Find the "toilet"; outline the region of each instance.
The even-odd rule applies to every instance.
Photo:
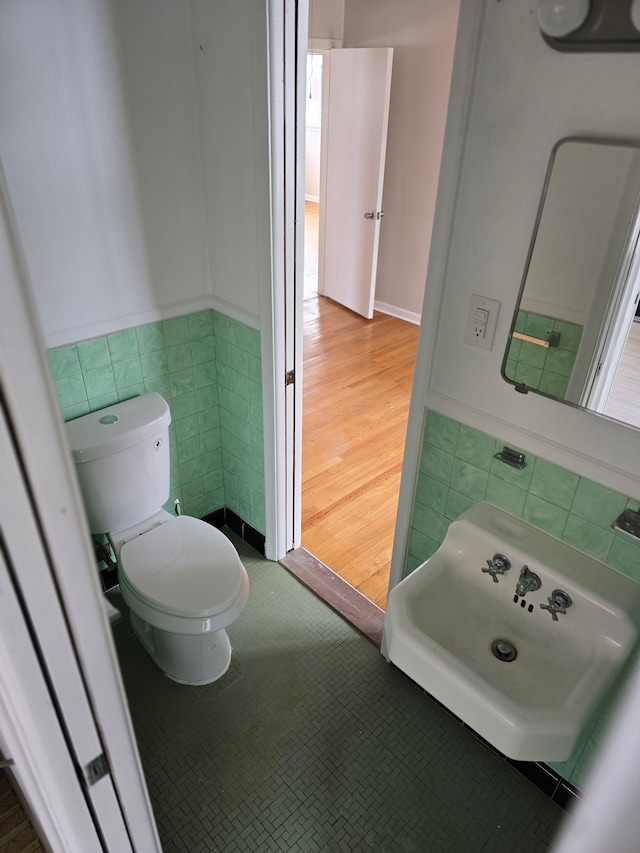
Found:
[[[169,499],[170,456],[168,430],[171,419],[169,406],[162,396],[154,392],[119,403],[67,422],[66,429],[84,500],[91,533],[106,534],[116,556],[120,589],[130,612],[130,622],[137,637],[158,667],[171,679],[182,684],[201,685],[215,681],[227,671],[231,658],[231,648],[226,629],[240,615],[248,600],[250,580],[234,546],[222,532],[198,518],[171,515],[161,507]]]

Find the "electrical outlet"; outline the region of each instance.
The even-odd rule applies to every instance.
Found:
[[[489,318],[489,311],[479,307],[475,309],[474,316],[474,320],[472,333],[475,340],[477,340],[485,338],[486,331]]]
[[[488,350],[492,349],[500,306],[501,302],[472,293],[464,336],[465,343]]]

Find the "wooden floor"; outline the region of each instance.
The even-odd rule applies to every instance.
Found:
[[[406,428],[419,327],[377,312],[370,322],[322,296],[305,299],[304,321],[302,546],[384,610],[385,606]]]
[[[37,834],[23,806],[6,776],[4,771],[0,770],[0,851],[8,853],[34,853],[45,849],[40,842]]]

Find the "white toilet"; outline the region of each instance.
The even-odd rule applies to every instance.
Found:
[[[130,610],[132,628],[153,660],[168,677],[182,684],[201,685],[217,680],[227,671],[231,657],[231,646],[225,629],[239,616],[248,601],[249,581],[236,549],[223,533],[200,519],[187,516],[174,516],[161,508],[170,495],[169,474],[170,465],[168,428],[172,418],[166,401],[157,393],[149,393],[67,422],[66,428],[85,503],[90,531],[107,535],[116,555],[121,593]]]

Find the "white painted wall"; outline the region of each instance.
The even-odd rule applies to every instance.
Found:
[[[206,307],[216,307],[257,327],[259,320],[259,289],[268,273],[268,168],[265,4],[259,0],[177,3],[172,0],[96,0],[90,4],[77,0],[31,1],[7,0],[0,11],[0,151],[48,346],[58,345]]]
[[[210,291],[205,242],[188,7],[167,1],[143,0],[134,4],[109,0],[23,3],[11,0],[0,10],[0,117],[0,151],[48,345],[58,344],[143,322],[149,311],[207,297]]]
[[[422,309],[447,109],[459,3],[454,0],[345,0],[344,47],[389,46],[395,48],[392,81],[383,204],[385,215],[381,229],[376,292],[376,302],[399,308],[404,313],[419,315]]]
[[[269,286],[270,267],[268,94],[267,79],[266,3],[262,0],[195,0],[191,3],[194,64],[199,140],[206,211],[206,236],[211,272],[214,307],[253,325],[258,325],[260,289]]]
[[[344,18],[345,2],[349,0],[309,0],[309,37],[318,39],[343,40]]]

